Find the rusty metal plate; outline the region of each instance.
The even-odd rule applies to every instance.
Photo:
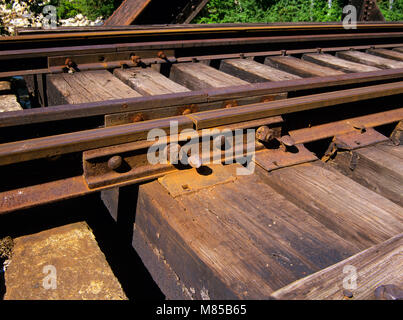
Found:
[[[255,159],[254,161],[263,168],[268,171],[272,171],[281,168],[299,164],[313,161],[318,160],[315,154],[311,152],[302,144],[296,144],[291,150],[286,152],[281,149],[269,149],[256,152]]]
[[[158,179],[159,183],[166,188],[173,198],[181,195],[185,195],[196,191],[216,185],[236,181],[236,169],[242,167],[237,164],[226,165],[218,164],[213,165],[205,166],[198,169],[192,168],[192,169],[175,172]]]
[[[71,59],[74,63],[78,65],[82,64],[99,63],[115,62],[124,61],[128,62],[131,60],[131,56],[136,55],[143,59],[148,59],[153,58],[156,60],[160,60],[158,56],[159,50],[144,50],[142,51],[131,51],[111,52],[107,52],[92,54],[74,54],[62,56],[54,56],[48,58],[48,67],[60,67],[66,65],[66,59]],[[165,55],[170,57],[174,56],[174,50],[164,50]]]
[[[338,149],[352,150],[382,142],[388,141],[389,139],[372,128],[362,128],[360,132],[359,130],[341,135],[335,136],[334,142]]]

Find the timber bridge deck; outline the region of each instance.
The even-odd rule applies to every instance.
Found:
[[[402,299],[403,169],[402,129],[403,105],[403,25],[398,23],[361,23],[356,30],[345,30],[339,23],[311,24],[115,27],[24,31],[19,36],[0,38],[0,78],[24,76],[34,108],[8,111],[9,92],[0,97],[0,236],[14,237],[14,246],[6,276],[6,299],[51,298],[116,298],[133,297],[129,282],[119,276],[119,266],[111,262],[117,281],[110,269],[96,243],[86,238],[83,225],[69,224],[69,215],[85,220],[88,214],[97,221],[98,199],[103,202],[113,218],[104,229],[116,228],[123,244],[132,245],[163,295],[169,299]],[[233,164],[209,164],[212,154],[205,151],[191,166],[168,163],[149,164],[146,155],[153,143],[146,138],[151,129],[168,130],[173,121],[189,133],[168,138],[168,148],[184,148],[190,137],[202,146],[202,138],[219,145],[222,162],[235,132],[242,130],[240,154],[232,153]],[[59,289],[43,291],[37,283],[21,281],[22,277],[41,278],[43,264],[58,268]],[[239,176],[237,159],[246,156],[255,166],[252,174]],[[358,273],[357,287],[343,288],[347,266],[353,266]],[[60,257],[71,254],[71,259],[88,256],[89,260],[74,267]],[[255,129],[254,152],[248,150],[246,129]],[[110,295],[100,296],[93,283],[99,280]],[[104,243],[103,250],[109,263],[111,249]],[[35,224],[33,233],[24,221]],[[81,199],[76,207],[69,205],[75,199]]]

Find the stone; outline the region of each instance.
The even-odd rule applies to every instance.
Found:
[[[21,105],[19,104],[15,95],[11,94],[7,94],[5,95],[0,95],[0,112],[17,111],[22,109]]]
[[[15,238],[10,262],[5,274],[5,281],[6,291],[4,300],[127,300],[126,296],[108,264],[104,255],[100,249],[92,232],[85,222],[79,222],[47,230],[38,233]]]

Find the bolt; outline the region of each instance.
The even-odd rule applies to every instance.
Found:
[[[321,54],[322,52],[322,48],[317,48],[317,53]]]
[[[192,57],[192,62],[195,63],[199,60],[195,57]]]
[[[235,107],[237,106],[237,102],[235,101],[229,101],[225,102],[224,108],[230,108]]]
[[[351,299],[353,297],[353,293],[351,291],[347,290],[343,290],[343,295],[348,298]]]
[[[281,50],[281,54],[282,56],[286,56],[287,52],[286,50]]]
[[[114,156],[110,158],[108,162],[108,167],[113,170],[117,170],[121,166],[123,161],[121,156]]]
[[[165,60],[166,58],[167,60],[167,57],[165,53],[163,52],[165,51],[159,51],[157,55],[158,57]]]
[[[182,113],[182,115],[185,115],[193,113],[192,112],[190,108],[185,109]]]
[[[275,96],[270,96],[272,97],[267,97],[262,100],[263,103],[271,102],[275,100],[274,97]]]
[[[143,115],[142,114],[138,114],[133,118],[133,122],[139,122],[144,121]]]
[[[141,63],[141,59],[140,57],[136,55],[133,55],[130,57],[132,61],[136,66],[140,64]]]
[[[245,54],[244,53],[240,53],[239,55],[241,59],[245,59]]]
[[[65,65],[70,68],[72,68],[76,65],[75,64],[72,59],[68,58],[65,60]]]
[[[263,142],[267,142],[271,141],[274,137],[274,130],[269,128],[268,126],[262,126],[258,128],[256,132],[256,139]]]

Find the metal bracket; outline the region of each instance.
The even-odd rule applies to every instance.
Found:
[[[65,56],[54,56],[48,57],[48,67],[52,73],[66,72],[71,69],[74,64],[74,71],[93,69],[103,69],[125,67],[134,67],[152,64],[158,64],[176,61],[174,54],[175,54],[174,50],[167,50],[162,53],[158,50],[148,50],[146,51],[136,51],[102,52],[94,54],[81,54]]]
[[[266,170],[271,171],[282,168],[313,161],[318,160],[315,154],[311,152],[302,144],[294,145],[286,151],[280,147],[276,149],[267,149],[257,152],[255,156],[255,162],[260,166]]]
[[[326,162],[335,156],[339,150],[347,150],[349,151],[383,142],[388,141],[389,139],[372,128],[366,128],[363,126],[357,126],[353,128],[356,130],[343,134],[334,136],[333,140],[321,160]],[[355,168],[354,164],[351,165]]]
[[[165,187],[171,195],[173,197],[184,195],[203,189],[217,185],[235,181],[236,179],[236,168],[241,166],[237,164],[233,164],[226,166],[219,164],[202,167],[198,169],[194,168],[188,170],[172,173],[158,179],[159,183]]]
[[[338,149],[352,150],[382,142],[388,141],[389,139],[372,128],[356,127],[355,131],[340,135],[335,136],[333,140]]]
[[[192,167],[200,167],[192,162],[192,155],[187,154],[189,165],[178,164],[173,165],[169,163],[169,157],[167,163],[150,164],[147,155],[151,146],[157,150],[163,152],[168,147],[172,145],[176,145],[180,148],[188,143],[189,139],[198,143],[200,158],[194,159],[203,164],[208,162],[212,164],[217,147],[218,141],[214,140],[220,136],[225,138],[221,140],[218,151],[221,161],[228,161],[235,160],[238,155],[249,156],[249,151],[247,147],[246,129],[255,129],[263,125],[271,126],[274,132],[281,132],[282,117],[273,117],[250,121],[227,126],[217,127],[218,131],[210,130],[205,130],[197,131],[184,135],[180,135],[172,138],[168,136],[166,140],[162,139],[157,143],[154,141],[141,141],[92,150],[83,152],[83,161],[84,177],[87,184],[90,189],[111,186],[129,181],[134,183],[146,181],[158,178],[168,173]],[[221,133],[224,128],[233,132],[240,129],[244,130],[243,146],[234,146],[234,137],[227,137]],[[210,141],[210,148],[207,153],[203,153],[203,141]],[[266,147],[258,141],[255,145],[255,150],[261,150]],[[230,153],[224,148],[228,145],[232,147],[232,157],[227,155]],[[232,139],[232,141],[226,141],[226,139]]]

